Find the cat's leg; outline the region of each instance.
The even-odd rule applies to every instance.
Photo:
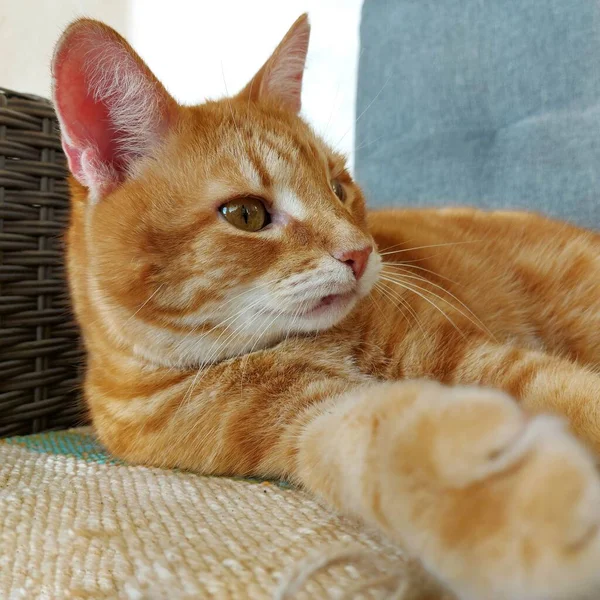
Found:
[[[446,387],[436,383],[415,381],[372,385],[309,408],[300,426],[292,429],[286,443],[297,443],[297,475],[302,484],[341,510],[359,515],[402,543],[408,551],[419,557],[427,568],[464,599],[509,600],[600,598],[600,484],[589,453],[552,416],[526,417],[517,404],[504,393],[476,387]]]
[[[461,357],[456,363],[450,381],[459,384],[479,384],[503,390],[516,398],[528,413],[550,413],[566,417],[572,430],[600,455],[600,376],[590,368],[568,360],[541,352],[518,348],[508,345],[498,345],[476,341],[460,349]]]

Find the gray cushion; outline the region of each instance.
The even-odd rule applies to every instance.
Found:
[[[522,208],[540,211],[589,226],[600,227],[600,3],[595,0],[366,0],[363,7],[357,104],[356,177],[364,187],[371,206],[467,204],[486,207]]]

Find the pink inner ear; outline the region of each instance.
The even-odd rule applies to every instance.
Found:
[[[176,104],[135,53],[118,34],[100,23],[84,20],[75,23],[66,31],[55,53],[53,64],[54,99],[61,126],[63,143],[71,171],[80,182],[89,188],[94,199],[98,199],[125,179],[132,164],[141,157],[149,155],[161,140],[175,115]]]
[[[95,183],[105,187],[118,183],[118,173],[122,171],[123,166],[118,154],[118,135],[113,131],[108,106],[105,102],[96,100],[90,87],[90,82],[86,80],[87,70],[84,60],[92,58],[78,48],[84,49],[83,40],[76,39],[71,41],[72,47],[63,48],[57,57],[54,64],[55,90],[55,101],[61,120],[63,131],[63,146],[68,158],[70,168],[76,178],[85,183],[93,175],[94,163],[103,171],[94,176]],[[117,176],[117,181],[104,181],[107,177],[112,180],[112,176]]]

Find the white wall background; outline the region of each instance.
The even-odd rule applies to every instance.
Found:
[[[303,114],[328,141],[352,158],[354,134],[356,76],[359,44],[358,39],[361,0],[0,0],[0,86],[48,97],[50,89],[49,66],[54,44],[64,26],[77,16],[87,16],[103,20],[125,36],[175,97],[182,103],[191,104],[240,90],[262,64],[296,18],[303,12],[308,12],[313,27],[303,91]]]
[[[90,16],[104,21],[122,33],[129,32],[130,2],[127,0],[0,0],[0,86],[49,97],[50,91],[50,64],[53,48],[64,27],[77,16]]]

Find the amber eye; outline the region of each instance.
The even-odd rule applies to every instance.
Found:
[[[222,205],[219,210],[225,219],[231,224],[237,228],[245,231],[254,232],[261,230],[271,222],[270,216],[261,200],[257,198],[248,197],[232,200]]]
[[[345,190],[341,183],[340,183],[338,179],[332,179],[331,181],[331,185],[332,189],[336,195],[340,200],[340,201],[344,202],[346,198]]]

